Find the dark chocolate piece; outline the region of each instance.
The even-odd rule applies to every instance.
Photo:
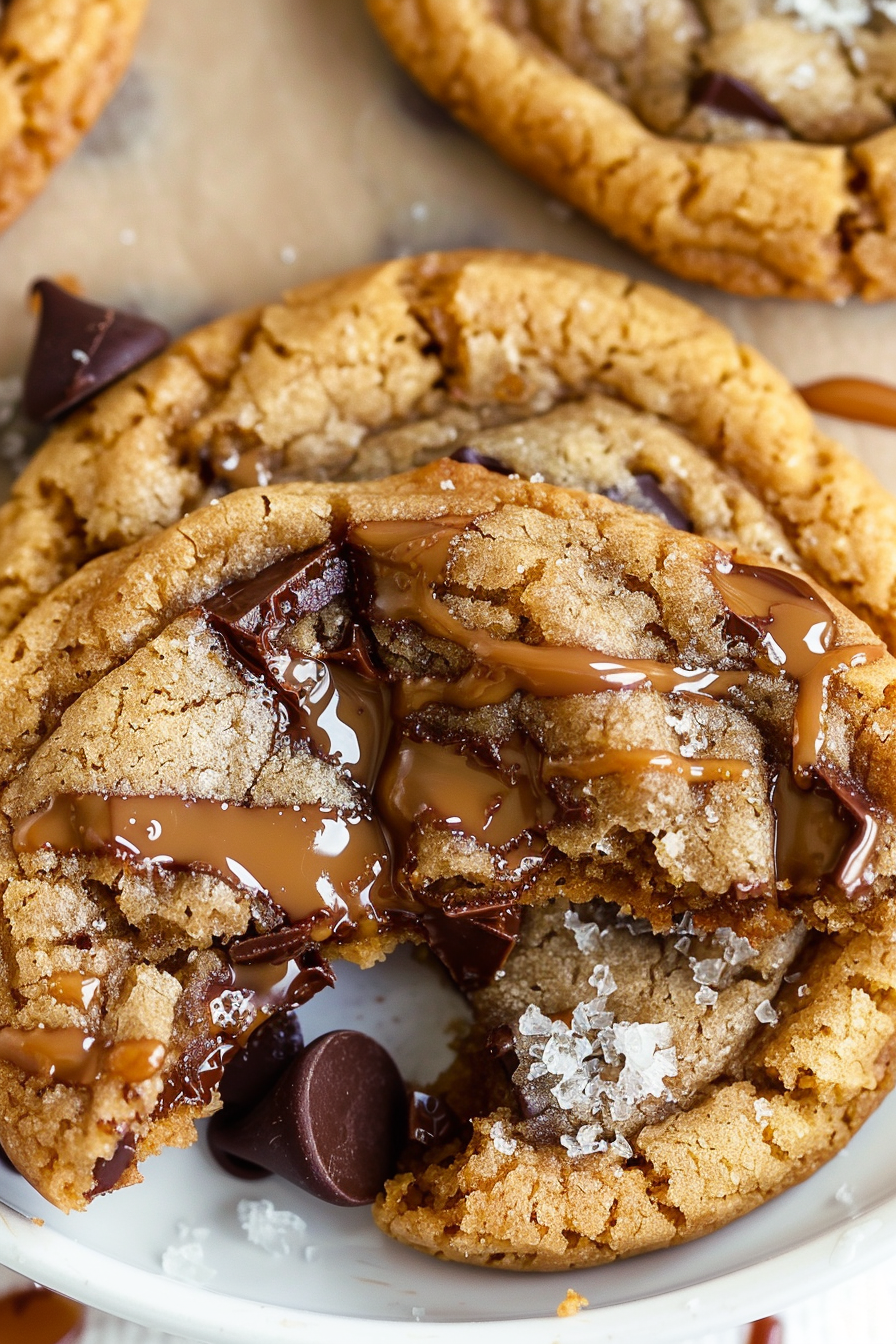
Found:
[[[480,452],[474,448],[467,446],[463,446],[455,450],[451,455],[449,459],[457,462],[480,466],[490,471],[507,476],[511,476],[516,474],[513,468],[509,467],[496,458]]]
[[[121,1138],[115,1151],[109,1159],[97,1159],[94,1168],[94,1183],[90,1198],[103,1194],[113,1189],[133,1161],[136,1153],[136,1137],[130,1132],[126,1132]]]
[[[310,951],[317,951],[314,947],[309,948],[310,934],[308,920],[296,925],[288,925],[270,933],[239,938],[228,946],[228,953],[232,962],[236,964],[249,964],[260,963],[281,964]],[[308,962],[308,969],[321,968],[326,965],[318,951],[316,961]],[[327,983],[333,984],[332,973],[327,966],[329,974]]]
[[[420,1091],[410,1091],[408,1099],[408,1136],[411,1141],[422,1145],[427,1148],[446,1143],[460,1136],[462,1128],[460,1120],[452,1108],[442,1098]]]
[[[62,415],[134,369],[167,346],[170,340],[169,333],[158,324],[142,317],[92,303],[74,296],[49,279],[40,279],[31,288],[41,299],[39,327],[25,379],[24,406],[27,414],[35,421],[50,421]]]
[[[648,473],[638,473],[634,475],[635,489],[626,489],[616,486],[611,486],[601,493],[613,501],[622,503],[660,518],[677,530],[693,532],[693,523],[673,502],[665,493],[654,476]]]
[[[340,1029],[318,1039],[294,1061],[271,1092],[246,1116],[215,1129],[216,1154],[223,1153],[284,1177],[324,1201],[345,1206],[371,1204],[394,1171],[407,1135],[407,1100],[403,1081],[391,1057],[379,1044],[364,1034]]]
[[[348,565],[333,542],[313,550],[285,557],[269,566],[252,579],[232,583],[204,603],[204,609],[231,632],[247,641],[270,647],[287,627],[301,617],[319,612],[347,590],[349,579]]]
[[[771,125],[782,125],[784,120],[780,113],[747,83],[735,77],[719,72],[708,71],[700,75],[693,84],[691,90],[692,105],[704,106],[731,116],[759,120]]]
[[[505,963],[516,942],[520,925],[520,913],[517,905],[508,905],[497,910],[483,911],[471,906],[453,911],[439,909],[425,911],[421,917],[429,947],[444,965],[462,991],[471,992],[490,983]]]

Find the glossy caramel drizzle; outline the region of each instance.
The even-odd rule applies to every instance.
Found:
[[[4,1026],[0,1031],[0,1059],[12,1064],[31,1076],[37,1076],[49,1082],[60,1082],[73,1085],[91,1085],[104,1075],[112,1075],[124,1082],[136,1084],[154,1077],[164,1064],[166,1052],[163,1042],[151,1039],[104,1043],[74,1027],[18,1029]]]
[[[833,377],[800,387],[798,391],[810,408],[820,413],[847,419],[896,428],[896,387],[882,382],[854,377]]]
[[[435,699],[466,707],[503,702],[518,689],[546,698],[647,686],[664,693],[684,693],[719,698],[747,681],[747,673],[683,668],[648,659],[627,659],[576,646],[533,645],[495,637],[482,630],[470,629],[454,616],[432,590],[446,568],[450,544],[473,519],[442,519],[439,524],[398,521],[360,523],[349,530],[347,540],[373,560],[375,583],[372,614],[388,622],[411,621],[421,626],[428,634],[448,640],[470,652],[480,664],[455,683],[426,678],[406,688],[402,708]]]
[[[547,779],[563,776],[583,780],[611,775],[640,774],[651,770],[674,774],[689,782],[716,782],[742,779],[751,769],[749,762],[737,759],[685,757],[677,753],[641,748],[608,750],[592,757],[569,760],[545,760],[544,775]]]

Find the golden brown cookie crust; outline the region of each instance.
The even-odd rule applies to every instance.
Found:
[[[516,167],[673,273],[746,295],[837,300],[853,293],[874,301],[896,296],[896,195],[893,170],[896,130],[890,129],[850,146],[824,146],[767,139],[730,145],[693,143],[655,135],[625,108],[536,44],[527,42],[497,21],[488,0],[368,0],[368,7],[398,59],[430,93]]]
[[[35,457],[0,513],[0,629],[7,630],[45,593],[91,557],[144,538],[173,523],[206,497],[209,458],[246,460],[257,452],[283,458],[290,475],[315,479],[350,476],[373,436],[455,407],[525,417],[601,388],[630,406],[660,416],[751,491],[780,527],[804,566],[896,648],[896,503],[849,452],[817,431],[807,406],[765,359],[692,304],[621,275],[557,257],[501,252],[438,253],[394,261],[307,286],[266,307],[222,319],[191,334],[64,422]]]
[[[83,135],[93,125],[127,68],[148,0],[11,0],[0,21],[0,228],[5,228],[42,188],[51,170],[73,150]]]

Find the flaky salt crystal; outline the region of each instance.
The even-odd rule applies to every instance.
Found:
[[[757,949],[750,944],[749,939],[740,937],[729,926],[717,929],[714,935],[715,940],[723,949],[724,962],[733,967],[743,965],[754,959],[758,954]]]
[[[186,1283],[205,1285],[215,1277],[216,1271],[205,1262],[204,1242],[208,1239],[210,1229],[199,1227],[191,1229],[187,1224],[182,1222],[176,1225],[177,1242],[166,1248],[161,1257],[162,1270],[167,1276]]]
[[[519,1019],[518,1028],[522,1035],[540,1036],[549,1034],[552,1026],[552,1020],[545,1015],[536,1005],[530,1004]]]
[[[701,985],[695,995],[695,1001],[698,1005],[703,1006],[714,1007],[718,1000],[718,991],[706,985]]]
[[[768,1100],[760,1097],[755,1099],[753,1104],[754,1108],[754,1112],[757,1123],[763,1124],[772,1116],[773,1112],[772,1107]]]
[[[510,1156],[516,1152],[518,1144],[516,1139],[506,1134],[502,1121],[496,1121],[490,1128],[490,1137],[496,1150],[503,1155]]]
[[[755,1016],[761,1023],[769,1025],[776,1025],[779,1019],[779,1015],[769,1000],[765,998],[755,1009]]]
[[[273,1256],[279,1258],[289,1255],[291,1249],[290,1236],[302,1240],[307,1232],[307,1225],[303,1219],[291,1211],[277,1209],[269,1199],[257,1200],[242,1199],[237,1206],[237,1216],[241,1227],[246,1234],[248,1241]]]
[[[598,952],[603,932],[596,923],[584,923],[575,911],[569,910],[564,915],[564,927],[573,934],[578,950],[592,955]]]

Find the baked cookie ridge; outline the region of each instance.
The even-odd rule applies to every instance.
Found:
[[[698,530],[775,558],[794,557],[896,646],[896,506],[864,467],[816,429],[804,403],[767,362],[690,304],[619,275],[558,258],[506,252],[462,252],[403,259],[301,288],[277,304],[223,319],[193,333],[62,422],[25,470],[0,514],[0,624],[8,630],[42,594],[92,557],[152,535],[207,499],[259,482],[379,475],[470,446],[471,436],[508,427],[500,452],[514,469],[566,485],[631,493],[633,477],[652,475]]]
[[[429,93],[516,167],[673,273],[747,295],[836,300],[852,293],[877,301],[895,292],[888,166],[893,152],[891,97],[879,98],[839,46],[839,36],[806,32],[778,7],[758,17],[747,41],[737,44],[741,8],[669,3],[645,8],[634,27],[633,11],[614,5],[598,14],[570,0],[494,3],[489,0],[368,0],[368,7],[397,58]],[[805,79],[822,89],[840,60],[842,91],[839,121],[833,96],[818,104],[817,135],[809,134],[799,113],[814,104]],[[674,29],[646,52],[644,29],[669,21]],[[721,31],[703,53],[710,64],[701,75],[696,52],[718,18]],[[787,105],[779,114],[754,87],[769,67],[768,96]],[[590,57],[594,42],[583,32],[590,24],[609,57]],[[795,49],[806,42],[822,50],[801,58]],[[650,62],[671,68],[651,80]],[[873,66],[887,82],[888,57]],[[620,63],[629,72],[621,81],[615,72]],[[794,51],[781,49],[781,31]],[[689,13],[673,22],[675,8]]]
[[[695,938],[680,967],[682,1003],[693,984],[734,1002],[750,1027],[758,976],[774,999],[810,928],[818,967],[843,940],[875,939],[890,907],[895,830],[888,692],[896,666],[869,628],[795,569],[728,553],[716,544],[602,496],[507,477],[473,464],[444,461],[375,483],[273,485],[235,492],[127,551],[98,558],[49,595],[0,646],[0,719],[17,730],[3,734],[0,1141],[35,1186],[65,1209],[136,1178],[136,1162],[168,1142],[188,1142],[194,1120],[214,1109],[220,1070],[259,1021],[327,984],[329,956],[371,964],[405,938],[425,942],[466,994],[477,995],[507,964],[501,983],[524,985],[513,968],[525,908],[537,918],[563,895],[562,937],[591,945],[608,902],[649,927],[638,963],[649,964],[653,937]],[[885,992],[851,1060],[849,1101],[832,1064],[822,1080],[831,1106],[861,1107],[884,1083],[860,1052],[890,1039]],[[532,1038],[549,1068],[547,1012],[567,1013],[579,1037],[635,1021],[632,1003],[602,1021],[614,991],[604,975],[584,1019],[578,1002],[535,1004]],[[512,1094],[487,1127],[564,1163],[590,1126],[515,1135]],[[642,1134],[691,1114],[702,1087],[727,1095],[728,1079],[683,1067],[674,1114],[646,1112]],[[801,1078],[805,1018],[779,1044],[776,1067],[787,1091]],[[678,1039],[700,1034],[690,1011]],[[795,1162],[779,1173],[784,1184],[805,1169]],[[638,1137],[606,1112],[628,1145]],[[756,953],[752,980],[739,968]]]

